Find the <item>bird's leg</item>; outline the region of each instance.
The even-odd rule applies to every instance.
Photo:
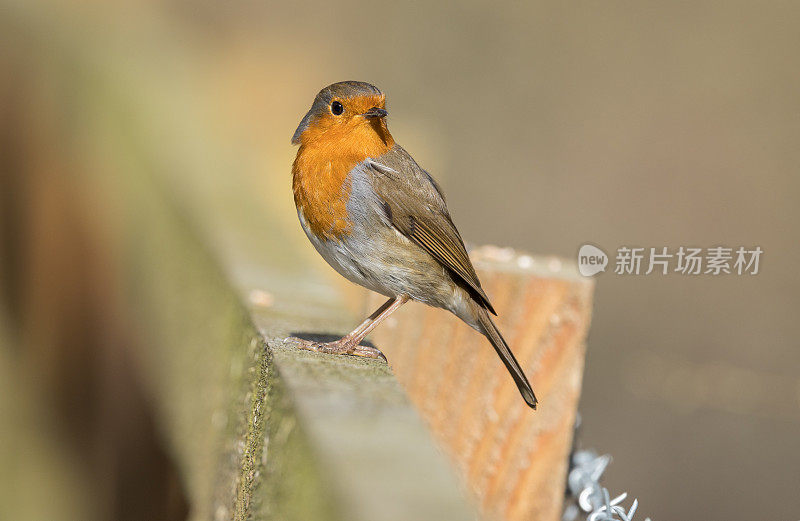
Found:
[[[291,339],[297,344],[299,348],[329,354],[346,354],[371,358],[381,358],[386,361],[385,356],[376,348],[360,345],[361,341],[381,322],[409,300],[408,296],[402,295],[388,300],[351,332],[340,339],[332,342],[323,343],[297,338]]]
[[[351,340],[358,336],[363,331],[377,320],[383,320],[378,318],[386,311],[398,300],[394,297],[389,299],[385,302],[360,324],[351,332],[341,339],[343,341]]]

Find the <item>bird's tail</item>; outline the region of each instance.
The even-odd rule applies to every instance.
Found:
[[[523,371],[502,335],[486,310],[478,305],[475,305],[475,313],[482,331],[493,346],[511,375],[525,401],[531,408],[536,409],[537,401],[534,392]]]

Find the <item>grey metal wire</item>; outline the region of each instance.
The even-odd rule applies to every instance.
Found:
[[[598,456],[593,450],[575,450],[571,457],[567,488],[569,502],[562,516],[562,521],[575,521],[583,514],[587,515],[586,521],[632,521],[638,507],[638,499],[633,499],[630,509],[626,510],[621,504],[627,497],[627,493],[623,493],[613,499],[610,498],[609,491],[598,482],[611,460],[609,455]],[[650,521],[649,517],[644,521]]]

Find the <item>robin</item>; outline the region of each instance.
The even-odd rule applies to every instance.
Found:
[[[359,344],[378,324],[410,299],[447,310],[487,337],[507,368],[527,404],[535,409],[538,402],[525,375],[490,315],[496,313],[481,285],[459,233],[450,217],[440,185],[392,138],[386,123],[385,95],[375,86],[365,82],[347,81],[333,84],[321,90],[294,133],[292,143],[300,146],[292,168],[294,198],[302,228],[315,248],[334,269],[350,281],[390,298],[353,331],[339,340],[326,343],[294,338],[301,348],[326,353],[385,358],[379,350]]]

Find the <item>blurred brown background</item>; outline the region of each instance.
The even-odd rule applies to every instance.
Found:
[[[50,10],[46,4],[7,2],[0,17],[6,36],[2,66],[27,75],[3,74],[2,208],[5,329],[21,353],[43,339],[29,336],[37,314],[45,314],[25,292],[38,285],[40,292],[59,286],[58,280],[16,276],[40,269],[28,265],[49,255],[18,234],[20,214],[44,227],[31,234],[48,235],[72,226],[59,217],[38,216],[24,197],[37,178],[56,189],[40,207],[54,209],[69,192],[71,169],[60,160],[82,152],[67,141],[58,152],[35,149],[38,128],[20,128],[19,121],[36,120],[48,68],[70,68],[59,60],[57,37],[32,50],[26,40],[43,17],[55,33],[69,28],[101,56],[107,47],[130,41],[130,60],[157,55],[160,69],[190,81],[179,83],[181,102],[201,106],[214,145],[240,157],[240,167],[221,176],[182,180],[199,190],[234,184],[253,197],[266,218],[279,222],[319,269],[330,271],[305,242],[291,203],[289,166],[295,152],[288,140],[319,88],[335,81],[357,79],[373,82],[387,93],[392,133],[443,185],[453,217],[468,242],[497,244],[573,258],[582,243],[595,243],[611,254],[620,246],[666,247],[760,246],[764,251],[758,276],[616,276],[611,269],[598,277],[582,404],[582,444],[614,455],[605,482],[612,492],[625,490],[640,499],[640,511],[656,519],[794,519],[800,512],[800,375],[800,278],[797,274],[800,142],[800,6],[793,2],[632,2],[484,4],[480,3],[268,2],[160,2],[107,4],[86,2]],[[103,276],[80,260],[82,249],[104,239],[101,234],[54,247],[54,254],[69,252],[60,269],[80,268],[102,293]],[[124,322],[124,310],[107,311],[102,294],[90,292],[81,299]],[[42,353],[28,361],[59,366]],[[168,76],[152,80],[153,88],[173,84]],[[131,383],[126,396],[136,405],[137,388]],[[148,117],[170,119],[169,107]],[[158,463],[162,451],[154,440],[151,448]],[[29,56],[43,56],[44,63],[27,64]],[[160,500],[182,510],[168,494]],[[89,340],[103,345],[103,331]],[[171,52],[158,52],[166,40]]]

